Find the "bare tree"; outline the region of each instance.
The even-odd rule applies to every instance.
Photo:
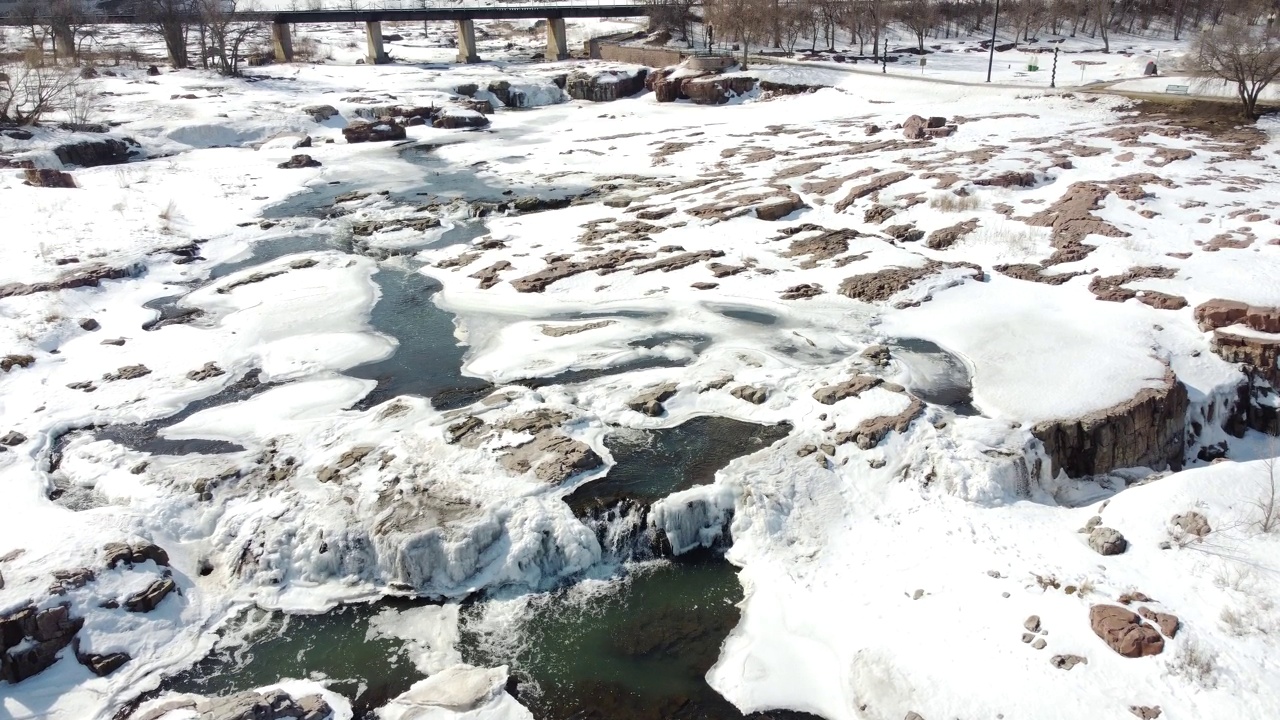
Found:
[[[144,23],[147,31],[160,37],[164,41],[171,64],[175,68],[181,69],[189,66],[188,41],[193,21],[198,12],[194,0],[138,0],[135,10]]]
[[[45,8],[44,15],[54,42],[55,58],[61,57],[78,63],[80,52],[80,44],[82,40],[92,37],[93,31],[92,23],[97,12],[88,0],[50,0]]]
[[[246,22],[236,18],[236,13],[248,10],[239,0],[198,0],[202,41],[208,42],[204,51],[215,64],[218,72],[223,75],[240,76],[241,47],[265,34],[265,26],[259,22]]]
[[[0,68],[0,124],[35,125],[47,113],[62,107],[80,80],[78,71],[68,67],[48,66],[27,63],[23,65]]]
[[[1280,530],[1280,489],[1277,485],[1276,470],[1276,458],[1272,457],[1263,461],[1263,470],[1264,476],[1260,485],[1260,492],[1258,497],[1250,502],[1258,511],[1258,517],[1255,521],[1255,525],[1262,533],[1270,533]]]
[[[913,32],[917,40],[918,48],[922,54],[925,49],[924,43],[926,35],[937,26],[939,19],[937,3],[933,0],[902,0],[895,8],[895,14],[899,22]]]
[[[1280,41],[1273,35],[1268,35],[1263,28],[1249,26],[1237,19],[1230,19],[1217,27],[1204,31],[1198,39],[1190,59],[1196,69],[1211,77],[1235,84],[1244,113],[1251,119],[1257,118],[1257,102],[1261,94],[1280,74]]]
[[[740,43],[743,55],[742,64],[746,66],[751,42],[772,33],[773,24],[770,12],[772,5],[771,0],[709,0],[704,6],[705,20],[715,26],[718,36],[727,39],[731,37]]]

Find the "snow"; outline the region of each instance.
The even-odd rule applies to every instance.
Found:
[[[124,166],[73,169],[78,190],[31,188],[9,169],[0,178],[8,242],[0,244],[0,282],[37,283],[93,262],[134,272],[88,287],[0,299],[0,348],[36,359],[0,375],[0,429],[27,437],[0,455],[0,555],[25,550],[1,564],[0,611],[63,601],[46,593],[50,571],[94,567],[98,578],[63,597],[87,621],[80,640],[95,652],[127,651],[134,660],[100,679],[71,658],[3,693],[0,715],[98,719],[208,653],[218,628],[248,605],[306,613],[398,592],[431,597],[444,604],[380,613],[369,632],[402,641],[425,679],[380,710],[381,718],[531,718],[504,689],[509,669],[464,666],[459,601],[492,590],[534,596],[598,572],[605,553],[562,498],[608,471],[607,432],[670,427],[704,414],[795,426],[787,439],[734,461],[705,484],[658,501],[650,516],[679,553],[729,540],[747,598],[707,682],[744,711],[785,707],[838,717],[1119,717],[1133,704],[1162,706],[1170,717],[1278,717],[1276,659],[1276,535],[1259,532],[1254,505],[1270,466],[1265,437],[1230,438],[1220,426],[1243,377],[1194,325],[1193,307],[1214,296],[1279,306],[1274,121],[1252,154],[1207,135],[1114,137],[1112,131],[1150,124],[1117,97],[1060,95],[1001,83],[1044,84],[1007,67],[985,88],[978,53],[937,53],[920,69],[752,60],[751,74],[780,82],[834,86],[794,98],[743,97],[722,108],[656,103],[651,94],[603,105],[567,101],[554,75],[621,69],[612,63],[514,63],[540,40],[495,33],[480,48],[495,64],[453,68],[439,28],[390,47],[411,66],[356,66],[358,27],[307,28],[334,52],[325,64],[253,68],[254,83],[187,71],[151,77],[133,67],[106,78],[114,136],[138,140],[141,157]],[[1228,440],[1231,459],[1178,472],[1129,471],[1080,480],[1051,476],[1030,425],[1108,409],[1161,382],[1168,367],[1188,386],[1203,445]],[[351,369],[390,357],[402,344],[373,323],[381,252],[441,283],[430,308],[456,314],[455,339],[468,347],[460,372],[502,386],[484,401],[446,410],[414,396],[361,405],[378,382],[351,377]],[[1087,236],[1094,252],[1050,271],[1084,273],[1058,286],[1012,279],[994,265],[1043,262],[1054,251],[1050,230],[1023,222],[1080,182],[1103,182],[1138,172],[1157,175],[1134,201],[1110,195],[1093,213],[1129,236]],[[883,368],[861,356],[869,346],[909,339],[931,340],[964,364],[978,416],[938,403],[867,450],[835,438],[910,407],[908,395],[883,385],[825,406],[813,392],[863,374],[916,389],[938,381],[941,359],[905,352]],[[500,108],[482,133],[408,127],[408,143],[346,145],[339,130],[363,108],[392,105],[458,106],[458,85],[475,83],[483,100],[503,81],[529,111]],[[1160,657],[1130,660],[1111,653],[1088,629],[1088,606],[1139,588],[1185,624]],[[598,452],[606,466],[553,483],[503,465],[502,455],[530,435],[499,428],[539,410],[564,413],[556,430]],[[624,246],[655,254],[642,263],[694,252],[743,271],[714,278],[705,260],[668,272],[583,272],[523,294],[508,281],[542,270],[553,254],[580,259]],[[177,592],[147,615],[109,610],[100,604],[140,590],[167,572],[151,564],[104,570],[103,544],[152,541],[168,550]],[[1089,280],[1152,264],[1173,268],[1171,276],[1127,285],[1186,297],[1182,310],[1097,300]],[[938,262],[978,264],[945,268],[890,297],[866,303],[838,293],[846,278]],[[221,454],[153,455],[99,430],[150,423],[161,441],[226,440],[243,448]],[[1032,188],[975,187],[973,208],[946,211],[939,167],[968,181],[1010,170],[1036,172]],[[776,223],[745,213],[718,220],[705,205],[784,189],[806,204]],[[955,135],[924,146],[862,146],[901,137],[892,126],[914,113],[966,119]],[[980,230],[944,250],[888,239],[886,225],[911,222],[926,234],[975,217]],[[0,136],[0,152],[59,167],[52,146],[93,136],[41,128],[30,142]],[[1112,41],[1135,52],[1086,69],[1087,80],[1129,77],[1170,42]],[[789,251],[805,223],[848,232],[847,249],[822,259]],[[1102,559],[1076,531],[1095,513],[1130,539],[1129,553]],[[436,216],[442,227],[355,237],[354,221]],[[1195,508],[1216,528],[1203,542],[1170,537],[1170,517]],[[492,208],[522,196],[582,198],[564,209],[518,214]],[[640,230],[586,242],[587,232],[637,218],[641,207],[673,210]],[[198,318],[149,331],[156,301],[176,295]],[[658,418],[631,410],[631,399],[666,382],[677,388]],[[893,168],[912,176],[837,210],[852,188]],[[214,267],[302,239],[312,244],[211,279]],[[304,133],[321,168],[278,170]],[[1023,619],[1036,613],[1050,633],[1043,652],[1020,643]],[[1248,224],[1251,245],[1210,251],[1207,242]],[[493,432],[451,443],[450,430],[470,416]],[[479,220],[485,235],[449,246],[447,230]],[[266,385],[217,403],[252,369]],[[501,261],[511,264],[487,290],[472,274]],[[784,301],[783,292],[802,283],[822,286],[817,297]],[[300,108],[330,103],[340,115],[318,124]],[[1070,672],[1049,665],[1059,652],[1089,657]],[[1191,649],[1212,660],[1212,671],[1189,676]],[[125,381],[102,376],[139,363],[151,373]],[[768,391],[759,405],[730,394],[741,385]],[[171,250],[193,244],[203,261],[177,263]],[[874,202],[896,211],[884,224],[864,216]],[[597,320],[610,324],[559,336],[544,332]],[[202,381],[187,376],[209,362],[225,373]],[[330,198],[351,190],[372,195],[330,208]],[[1091,155],[1056,149],[1065,139],[1100,150]],[[576,26],[584,34],[628,25],[610,21]],[[1196,154],[1163,164],[1158,149]],[[1065,47],[1097,57],[1082,39]],[[565,385],[556,376],[594,370]]]

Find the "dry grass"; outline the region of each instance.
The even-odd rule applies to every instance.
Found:
[[[958,196],[953,193],[946,193],[932,197],[928,203],[931,209],[949,213],[971,212],[980,208],[982,204],[981,200],[975,195]]]

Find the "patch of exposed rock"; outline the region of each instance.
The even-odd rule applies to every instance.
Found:
[[[626,404],[632,410],[653,417],[661,416],[665,411],[664,402],[675,395],[677,391],[677,383],[664,383],[641,393]]]
[[[16,367],[21,368],[26,368],[35,363],[34,356],[26,354],[10,354],[0,360],[0,369],[7,373]]]
[[[509,281],[518,292],[542,292],[548,286],[556,281],[582,273],[594,271],[604,273],[616,270],[622,266],[638,260],[648,260],[654,258],[656,253],[645,253],[629,248],[620,248],[593,255],[578,261],[570,260],[559,260],[549,263],[547,267],[532,274]]]
[[[269,690],[262,692],[248,691],[226,696],[203,698],[196,704],[195,709],[200,720],[327,720],[334,712],[321,696],[308,696],[296,699],[281,690]]]
[[[86,267],[62,276],[55,280],[28,284],[22,283],[11,283],[0,286],[0,299],[31,294],[84,287],[98,287],[101,281],[134,277],[142,273],[144,267],[140,264],[123,267],[112,267],[101,265]]]
[[[1046,268],[1038,264],[1025,263],[1021,264],[1004,264],[992,266],[994,270],[1006,276],[1021,280],[1052,285],[1060,285],[1074,278],[1088,274],[1084,272],[1074,272],[1050,274],[1045,273]]]
[[[136,151],[132,149],[138,144],[130,138],[120,139],[105,138],[97,140],[89,140],[56,146],[52,151],[63,164],[84,167],[91,167],[127,163]]]
[[[616,324],[616,320],[601,320],[575,325],[556,326],[548,325],[541,325],[540,330],[545,335],[553,337],[561,337],[601,328]]]
[[[875,272],[850,277],[842,281],[839,291],[843,296],[869,303],[884,301],[909,288],[917,282],[947,269],[962,268],[970,271],[968,277],[980,281],[984,278],[984,273],[981,267],[968,263],[946,263],[930,260],[923,266],[915,268],[889,268]]]
[[[299,154],[291,157],[290,160],[280,163],[276,166],[280,169],[301,169],[308,168],[319,167],[323,164],[306,154]]]
[[[826,405],[832,405],[841,400],[851,397],[856,397],[867,390],[882,384],[882,379],[873,376],[859,375],[836,385],[822,387],[813,393],[814,400]]]
[[[858,200],[878,192],[889,186],[912,177],[910,173],[902,171],[892,171],[881,174],[862,184],[854,187],[843,199],[836,203],[835,212],[842,212]]]
[[[511,268],[512,264],[506,260],[501,260],[468,276],[478,280],[480,289],[487,289],[492,287],[500,282],[499,273]],[[546,332],[546,326],[544,326],[544,333],[551,334]]]
[[[915,419],[923,414],[925,405],[922,401],[911,395],[908,407],[898,414],[867,419],[860,423],[854,430],[839,434],[836,439],[838,444],[853,442],[861,449],[868,450],[875,447],[891,432],[905,433]]]
[[[936,250],[948,249],[961,239],[976,230],[979,222],[976,217],[930,233],[926,241],[926,247]]]
[[[169,557],[166,551],[151,543],[130,544],[118,542],[113,542],[104,546],[103,551],[105,566],[109,569],[113,569],[122,564],[128,567],[146,562],[153,562],[159,566],[169,566]]]
[[[1135,298],[1151,306],[1164,309],[1180,309],[1187,304],[1184,298],[1151,291],[1135,291],[1124,286],[1129,283],[1147,279],[1172,279],[1178,272],[1172,268],[1157,266],[1136,266],[1119,275],[1109,276],[1096,276],[1091,280],[1089,289],[1100,301],[1121,302]]]
[[[1185,452],[1186,416],[1188,401],[1187,388],[1169,371],[1160,387],[1143,389],[1132,399],[1076,419],[1068,419],[1038,423],[1031,432],[1042,441],[1055,473],[1060,470],[1073,477],[1103,474],[1115,469],[1128,467],[1181,468]]]
[[[786,300],[797,300],[811,298],[823,294],[824,291],[821,284],[813,283],[805,283],[789,287],[784,289],[781,294],[781,299]]]
[[[551,430],[547,429],[538,432],[532,440],[506,452],[500,461],[505,468],[514,474],[523,474],[532,468],[534,475],[539,481],[550,484],[558,484],[578,473],[594,469],[603,465],[603,460],[587,444]]]

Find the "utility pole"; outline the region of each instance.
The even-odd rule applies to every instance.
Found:
[[[991,83],[992,67],[993,65],[999,14],[1000,0],[996,0],[993,24],[991,43],[989,50],[989,62],[986,82]]]

